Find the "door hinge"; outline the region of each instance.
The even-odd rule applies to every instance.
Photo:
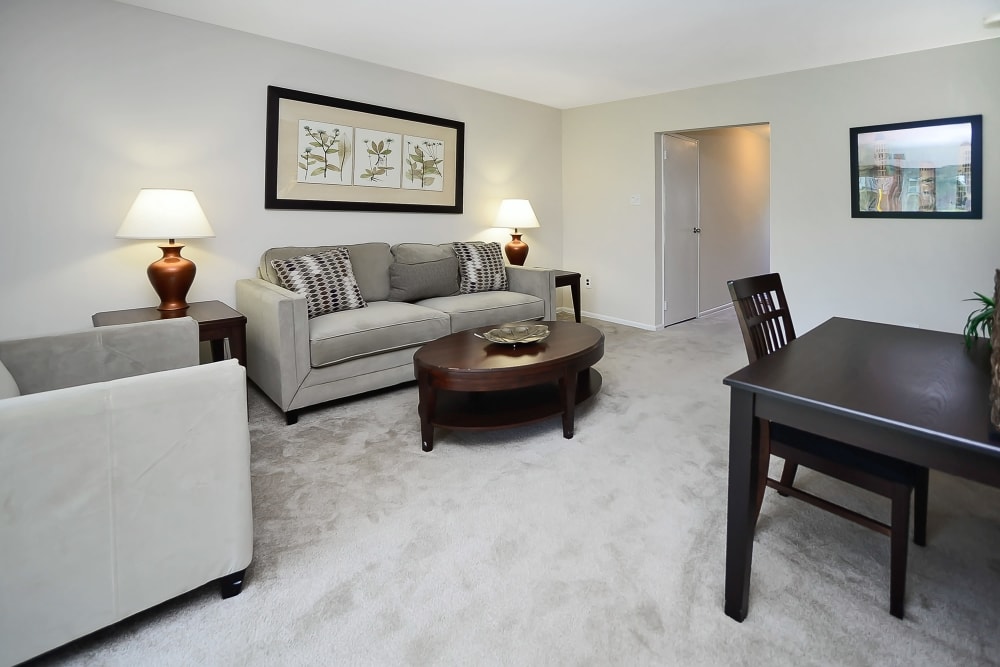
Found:
[[[663,309],[665,312],[668,308],[668,305],[666,300],[664,300],[663,303]]]

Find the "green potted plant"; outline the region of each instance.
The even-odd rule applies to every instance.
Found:
[[[964,299],[968,301],[975,301],[981,305],[969,315],[963,331],[966,347],[971,349],[975,338],[981,335],[989,341],[992,333],[995,310],[995,299],[978,292],[974,292],[976,298]]]

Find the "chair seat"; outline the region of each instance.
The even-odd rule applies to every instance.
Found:
[[[781,424],[771,422],[770,428],[772,452],[780,456],[777,450],[782,446],[813,454],[847,467],[864,471],[871,475],[893,482],[915,486],[919,480],[923,470],[919,466],[873,452],[857,448],[841,442]]]

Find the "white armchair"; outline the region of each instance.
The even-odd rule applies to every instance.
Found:
[[[0,342],[0,639],[0,665],[18,663],[209,582],[220,580],[224,598],[238,593],[251,558],[253,541],[245,371],[233,360],[198,366],[198,325],[188,317],[155,322],[97,328],[64,335]]]

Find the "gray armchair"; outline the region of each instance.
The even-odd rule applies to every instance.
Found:
[[[64,335],[0,342],[0,607],[0,664],[16,664],[216,579],[222,584],[224,598],[238,593],[252,554],[252,524],[245,372],[234,360],[198,366],[198,326],[190,317],[146,323],[97,328]]]

